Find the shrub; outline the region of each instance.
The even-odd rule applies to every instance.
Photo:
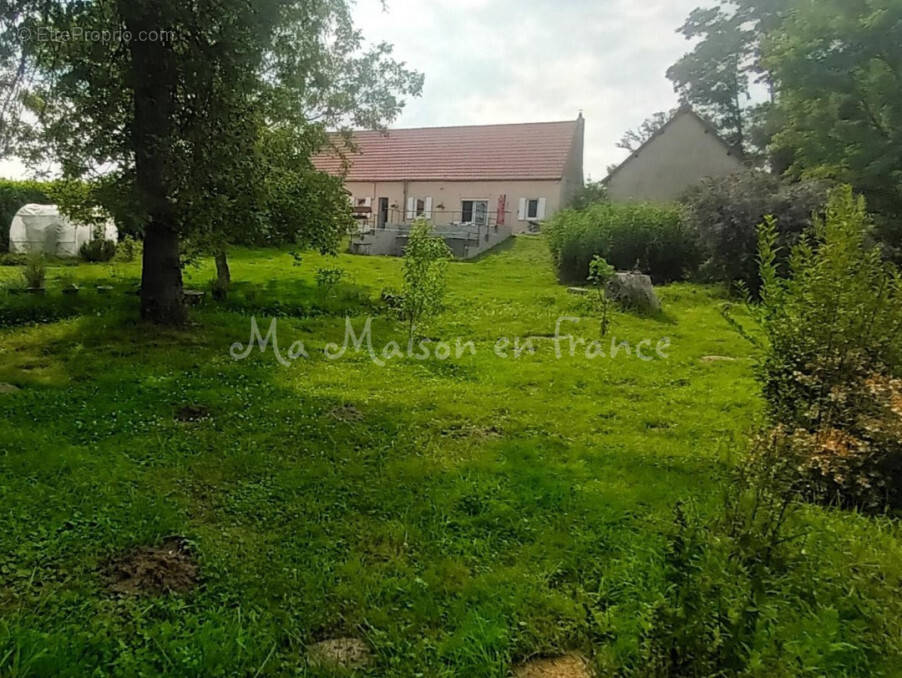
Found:
[[[54,184],[34,181],[22,181],[0,180],[0,251],[5,252],[9,249],[8,237],[10,224],[17,211],[27,203],[40,203],[44,204],[53,202],[50,193],[53,189]]]
[[[779,276],[777,258],[778,226],[770,217],[760,229],[759,259],[762,284],[760,306],[751,308],[767,339],[757,371],[772,423],[796,442],[805,461],[802,465],[813,494],[875,510],[886,503],[902,505],[902,392],[896,379],[902,370],[902,275],[882,258],[880,248],[867,246],[871,224],[863,200],[854,196],[849,186],[832,191],[824,218],[816,218],[811,231],[792,250],[789,259],[789,278]]]
[[[117,250],[116,242],[106,240],[101,237],[94,237],[96,238],[83,244],[79,250],[79,255],[84,261],[94,263],[111,261],[116,254]]]
[[[123,262],[130,263],[141,258],[143,251],[143,242],[129,235],[125,235],[119,242],[116,249],[116,258]]]
[[[39,254],[31,254],[28,258],[23,271],[23,277],[26,287],[34,289],[44,289],[46,274],[46,267],[44,257]]]
[[[701,273],[703,279],[731,284],[741,283],[756,295],[760,284],[757,260],[757,228],[767,214],[774,216],[777,223],[777,245],[786,251],[798,242],[803,232],[811,226],[813,213],[822,211],[827,199],[828,185],[820,182],[783,183],[772,175],[761,171],[753,170],[730,176],[705,180],[685,198],[687,224],[699,239],[699,249],[703,258]]]
[[[404,253],[403,269],[402,316],[408,324],[408,338],[412,341],[418,324],[425,318],[439,312],[444,297],[446,284],[445,276],[448,262],[452,255],[450,250],[443,239],[432,234],[432,228],[426,220],[420,218],[412,226]]]
[[[651,275],[655,282],[664,283],[682,279],[696,268],[699,260],[695,238],[685,226],[680,209],[671,205],[599,203],[582,210],[564,210],[553,217],[545,228],[559,279],[563,282],[580,284],[585,282],[590,263],[597,256],[601,256],[618,270],[629,270],[637,268]]]

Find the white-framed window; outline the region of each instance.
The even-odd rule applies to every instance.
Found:
[[[518,214],[518,219],[521,221],[534,220],[539,221],[544,219],[546,215],[546,198],[539,197],[537,198],[520,198]]]
[[[488,200],[463,200],[461,203],[461,222],[484,226],[488,225]]]
[[[428,219],[432,219],[432,197],[428,196],[423,198],[409,197],[408,196],[405,215],[407,220],[412,220],[421,217]]]

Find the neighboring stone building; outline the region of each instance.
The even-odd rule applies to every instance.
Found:
[[[418,216],[428,218],[450,239],[456,234],[465,240],[474,237],[481,245],[461,248],[459,256],[469,256],[514,233],[537,229],[539,224],[567,204],[583,185],[584,121],[581,114],[576,121],[405,129],[382,132],[355,132],[352,138],[357,152],[347,154],[347,169],[338,153],[324,153],[312,159],[318,169],[343,177],[363,233],[371,233],[367,247],[356,248],[374,253],[396,253],[401,241],[389,233],[379,237],[379,230],[400,231]],[[393,251],[384,251],[383,240]]]
[[[611,172],[603,182],[607,187],[610,198],[615,201],[674,201],[704,178],[730,175],[745,169],[741,153],[723,140],[709,123],[688,108],[684,108],[619,166]]]

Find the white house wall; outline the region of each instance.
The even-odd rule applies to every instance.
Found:
[[[560,209],[562,198],[562,182],[558,180],[534,181],[456,181],[450,182],[434,181],[384,182],[346,182],[345,187],[355,204],[368,198],[374,216],[379,212],[379,198],[385,197],[389,199],[389,223],[402,223],[407,221],[407,201],[411,198],[431,203],[431,220],[437,225],[446,225],[461,219],[462,202],[466,200],[487,200],[492,225],[496,220],[498,197],[506,195],[505,223],[515,234],[528,230],[528,219],[519,219],[519,204],[521,199],[544,200],[544,219],[548,218]]]

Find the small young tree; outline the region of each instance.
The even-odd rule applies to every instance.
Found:
[[[446,288],[446,271],[451,252],[442,238],[435,236],[429,223],[424,219],[419,219],[412,226],[404,253],[403,273],[404,281],[403,289],[402,316],[407,323],[409,341],[413,341],[417,326],[424,318],[438,313],[441,308]]]
[[[606,288],[608,284],[613,278],[615,274],[615,269],[603,258],[599,256],[595,256],[589,266],[589,272],[588,281],[596,288],[596,302],[602,315],[601,322],[601,336],[605,336],[609,328],[610,300],[607,294]]]

